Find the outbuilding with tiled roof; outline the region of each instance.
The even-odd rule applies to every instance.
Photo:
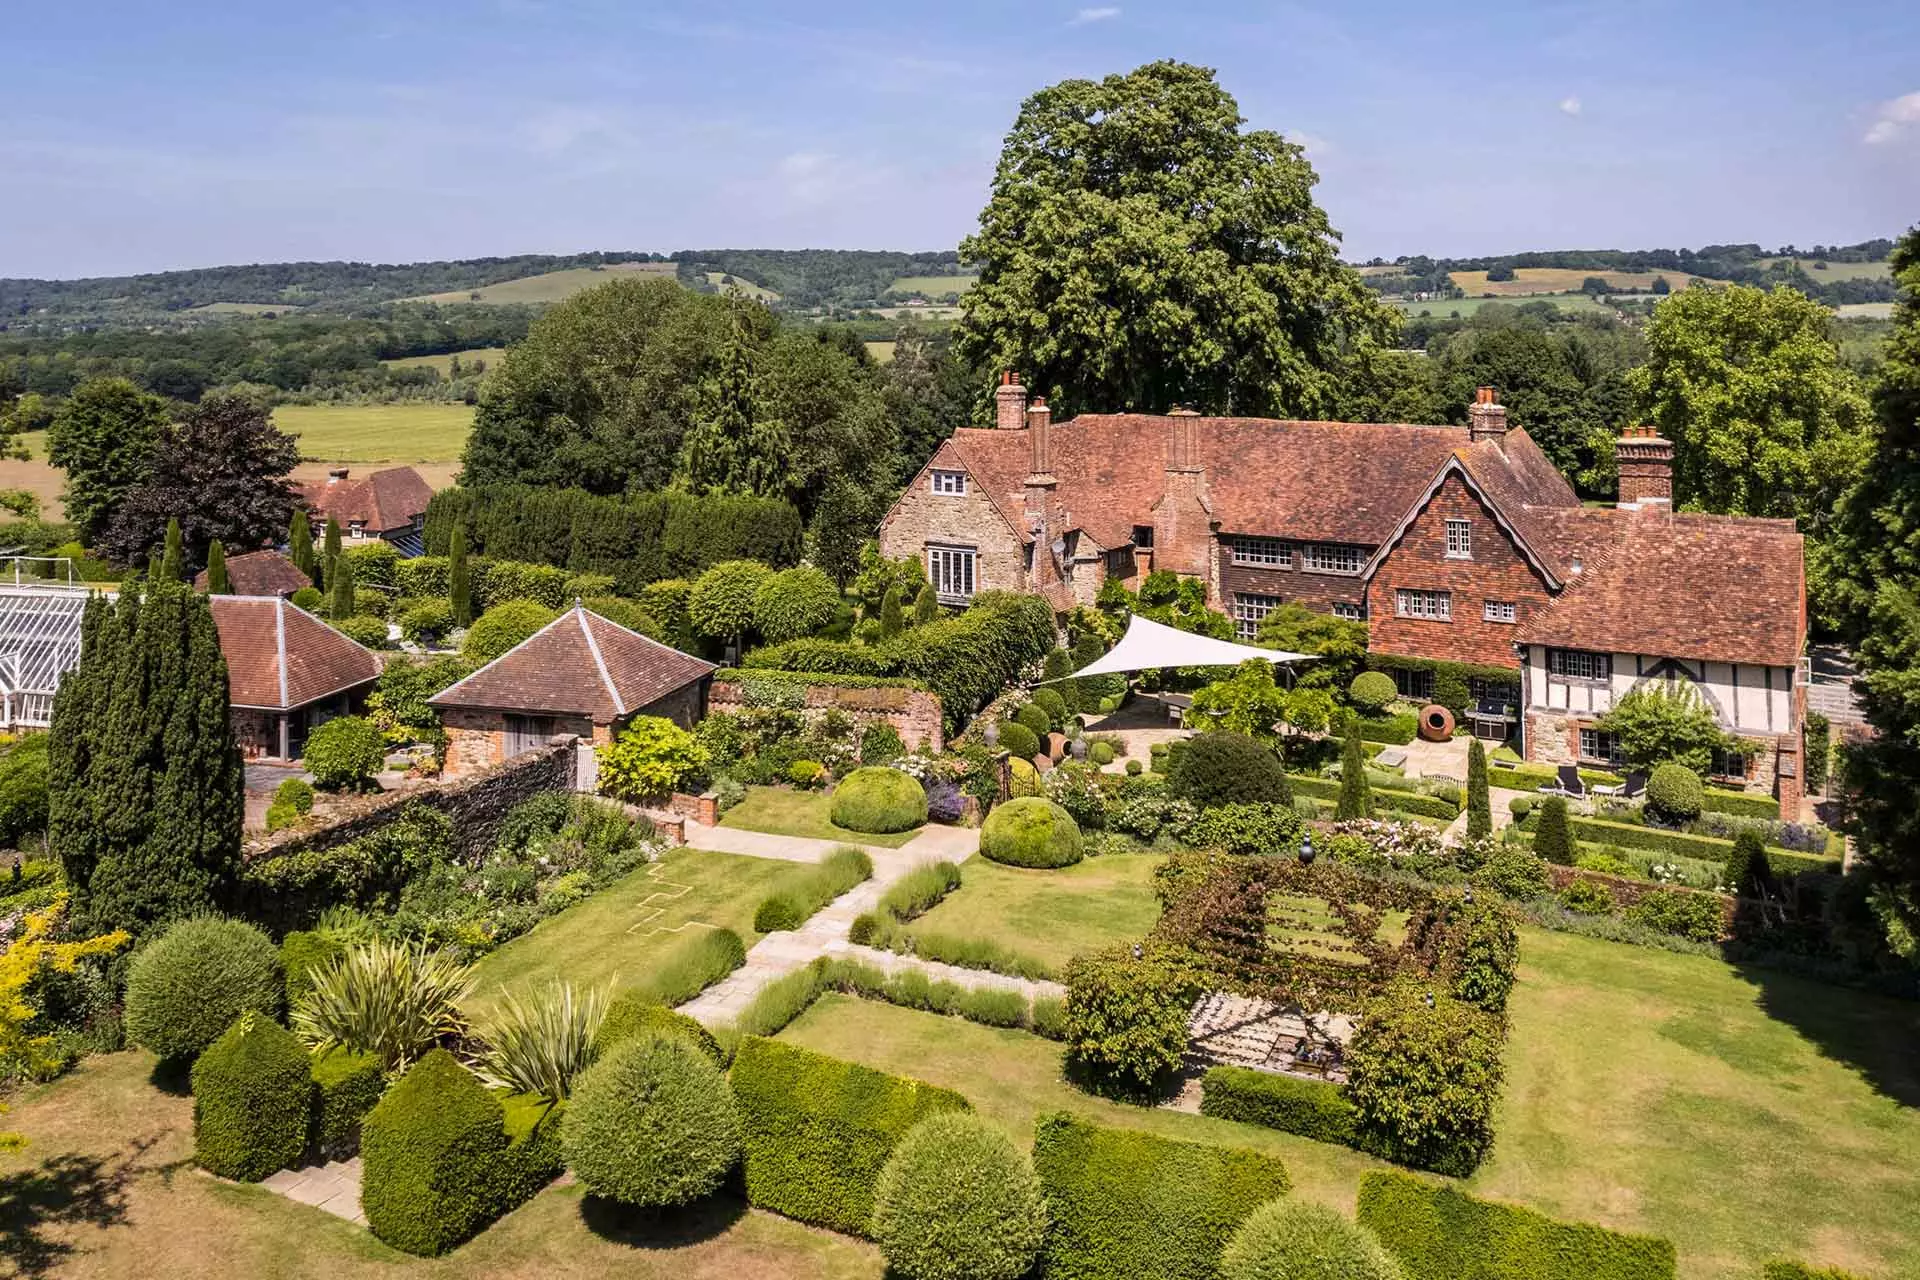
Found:
[[[229,696],[236,737],[245,756],[295,759],[301,754],[310,731],[328,719],[358,711],[383,668],[379,655],[278,596],[214,596],[208,598],[229,675]]]
[[[558,734],[573,734],[596,743],[606,743],[636,716],[659,716],[689,728],[703,716],[715,666],[601,617],[577,604],[507,653],[430,698],[448,734],[445,776],[475,772],[539,747]]]
[[[309,577],[285,555],[276,550],[266,549],[229,557],[225,562],[230,590],[228,594],[241,596],[288,597],[300,589],[314,585]],[[195,579],[196,590],[206,591],[208,587],[208,572],[202,569]]]
[[[351,546],[384,539],[407,558],[422,555],[425,514],[434,490],[411,465],[375,471],[357,480],[346,467],[332,469],[325,481],[301,486],[300,500],[317,526],[330,519],[339,523],[345,545]]]

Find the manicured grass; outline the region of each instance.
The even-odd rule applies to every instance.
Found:
[[[301,309],[296,303],[212,302],[186,309],[186,314],[215,315],[237,315],[254,316],[271,314],[284,315],[297,312]]]
[[[749,831],[891,848],[898,848],[914,838],[918,831],[888,834],[872,834],[856,832],[834,825],[830,819],[831,800],[825,792],[804,792],[774,787],[749,788],[746,799],[733,807],[721,819],[719,826]]]
[[[551,918],[480,960],[475,973],[475,1003],[485,1005],[504,987],[529,988],[559,977],[582,987],[614,983],[617,988],[636,980],[689,925],[733,929],[749,947],[760,937],[751,927],[759,903],[790,877],[809,869],[805,864],[682,848]]]
[[[358,463],[407,463],[449,461],[459,458],[472,427],[474,408],[466,404],[397,403],[365,404],[280,405],[273,410],[274,425],[298,437],[302,458]]]
[[[154,1059],[143,1052],[127,1052],[89,1060],[62,1080],[23,1094],[5,1124],[28,1136],[27,1148],[0,1157],[0,1275],[142,1278],[146,1280],[195,1280],[203,1276],[272,1277],[277,1280],[358,1280],[401,1275],[429,1280],[546,1280],[557,1277],[618,1276],[652,1280],[880,1280],[885,1266],[874,1246],[754,1211],[729,1198],[648,1221],[609,1216],[586,1200],[581,1186],[551,1187],[445,1259],[418,1259],[387,1248],[363,1228],[258,1188],[217,1181],[192,1169],[192,1099],[160,1092],[149,1082]]]
[[[484,363],[488,369],[496,367],[505,357],[506,349],[502,347],[486,347],[461,350],[457,352],[399,358],[383,361],[384,365],[390,368],[432,368],[444,376],[449,374],[452,361],[457,357],[465,369],[469,369],[477,363]]]
[[[403,300],[451,304],[474,302],[493,304],[541,304],[559,301],[581,291],[620,278],[663,277],[671,281],[676,278],[676,264],[631,262],[559,270],[505,281],[473,290],[457,290]]]
[[[1007,867],[976,856],[961,864],[962,886],[907,927],[912,931],[998,941],[1015,952],[1038,959],[1057,972],[1076,954],[1140,939],[1152,928],[1161,911],[1153,890],[1153,872],[1163,859],[1152,854],[1111,854],[1052,871]]]
[[[1764,1257],[1795,1256],[1881,1280],[1920,1274],[1920,1234],[1913,1217],[1920,1176],[1920,1006],[1775,975],[1745,975],[1723,962],[1530,929],[1523,932],[1521,979],[1512,995],[1508,1071],[1492,1159],[1466,1185],[1476,1193],[1522,1203],[1556,1216],[1667,1236],[1678,1246],[1682,1280],[1751,1280]],[[1169,1111],[1126,1108],[1084,1095],[1060,1078],[1060,1047],[1034,1037],[840,996],[828,996],[781,1034],[811,1047],[956,1089],[1023,1138],[1040,1112],[1061,1107],[1159,1132],[1251,1146],[1281,1156],[1304,1194],[1351,1212],[1359,1174],[1375,1163],[1344,1148]]]

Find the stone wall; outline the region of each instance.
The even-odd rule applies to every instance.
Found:
[[[330,808],[321,826],[289,829],[248,843],[242,854],[250,861],[280,857],[298,852],[332,848],[367,836],[396,820],[412,806],[428,805],[447,813],[452,820],[455,849],[460,857],[476,856],[492,849],[502,819],[521,803],[544,792],[574,790],[576,738],[562,735],[544,747],[457,781],[349,798]]]
[[[448,738],[443,774],[449,779],[465,779],[506,763],[507,729],[505,712],[450,707],[441,716]],[[608,740],[608,727],[595,725],[584,717],[547,717],[552,733],[574,735],[596,743]]]
[[[928,545],[970,548],[976,552],[974,590],[1034,590],[1028,578],[1026,545],[988,495],[980,477],[970,477],[965,495],[933,494],[929,474],[934,470],[967,470],[953,443],[947,441],[902,493],[880,525],[877,536],[882,553],[888,557],[913,559],[925,566]]]
[[[899,687],[858,688],[827,684],[809,684],[804,689],[802,712],[811,722],[835,709],[863,726],[870,723],[892,724],[910,751],[923,745],[935,753],[944,749],[941,703],[936,695],[924,690]],[[708,706],[715,712],[737,712],[748,708],[743,689],[737,678],[716,678],[711,687]]]

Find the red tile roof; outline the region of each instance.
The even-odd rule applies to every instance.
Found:
[[[414,516],[424,514],[434,491],[414,467],[396,467],[373,472],[363,478],[310,482],[300,487],[300,500],[316,520],[336,519],[343,528],[358,520],[372,534],[410,527]]]
[[[232,594],[243,596],[284,596],[314,584],[287,556],[269,549],[237,555],[225,560]],[[205,592],[208,582],[207,572],[203,570],[195,577],[195,587]]]
[[[712,673],[715,666],[633,632],[577,606],[507,653],[428,700],[433,706],[584,716],[598,723],[610,723]]]
[[[1647,654],[1691,660],[1794,666],[1803,650],[1806,629],[1803,539],[1790,521],[1669,512],[1663,509],[1575,509],[1536,515],[1568,565],[1567,588],[1519,630],[1518,642]],[[1580,572],[1571,573],[1573,557],[1580,557]]]
[[[383,671],[380,657],[314,617],[277,597],[211,596],[209,602],[229,673],[231,703],[236,706],[276,710],[293,709],[373,681]]]

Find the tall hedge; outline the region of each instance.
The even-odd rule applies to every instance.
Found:
[[[632,596],[647,584],[662,579],[694,576],[712,564],[731,559],[754,559],[781,569],[798,563],[805,530],[798,510],[782,500],[734,496],[698,496],[681,493],[648,493],[621,498],[595,496],[584,491],[513,485],[447,489],[436,494],[428,509],[424,541],[430,554],[447,555],[453,527],[465,525],[469,554],[555,566],[573,572],[611,575],[618,593]]]
[[[359,1149],[361,1126],[366,1116],[379,1101],[386,1086],[386,1076],[379,1057],[338,1047],[312,1056],[310,1071],[313,1088],[313,1112],[309,1130],[310,1143],[321,1157],[330,1160],[351,1158]]]
[[[1490,1150],[1494,1139],[1492,1119],[1502,1079],[1503,1024],[1500,1018],[1413,978],[1402,978],[1369,1002],[1348,1046],[1346,1096],[1356,1107],[1357,1146],[1398,1163],[1461,1177],[1471,1174]]]
[[[1659,1280],[1672,1280],[1677,1271],[1673,1243],[1661,1238],[1618,1232],[1589,1224],[1562,1222],[1525,1208],[1479,1199],[1449,1186],[1437,1185],[1403,1173],[1376,1171],[1363,1176],[1356,1215],[1400,1261],[1410,1280]]]
[[[294,1035],[261,1013],[243,1013],[193,1064],[195,1162],[218,1176],[256,1182],[297,1162],[307,1145],[311,1083],[308,1052]]]
[[[1331,1082],[1219,1064],[1207,1070],[1202,1080],[1201,1114],[1253,1124],[1336,1144],[1353,1145],[1356,1111],[1340,1086]]]
[[[745,1133],[745,1177],[748,1199],[755,1206],[806,1222],[861,1236],[870,1233],[877,1182],[896,1144],[917,1122],[933,1114],[971,1109],[966,1099],[957,1093],[912,1079],[890,1075],[781,1042],[750,1037],[736,1053],[731,1078]]]
[[[955,731],[1051,649],[1055,638],[1053,610],[1043,597],[1002,592],[981,593],[967,611],[910,630],[879,645],[860,645],[809,638],[754,650],[743,659],[742,667],[850,675],[919,678],[941,699],[947,731]]]
[[[373,1234],[392,1246],[424,1257],[446,1252],[534,1194],[560,1170],[557,1109],[508,1098],[512,1111],[446,1050],[435,1050],[417,1062],[368,1114],[362,1128],[362,1206]]]
[[[1042,1117],[1035,1130],[1034,1161],[1046,1198],[1051,1223],[1043,1253],[1047,1280],[1214,1280],[1225,1242],[1258,1206],[1287,1192],[1290,1180],[1281,1161],[1255,1152],[1172,1140],[1134,1130],[1099,1126],[1062,1112]]]

